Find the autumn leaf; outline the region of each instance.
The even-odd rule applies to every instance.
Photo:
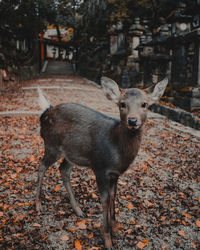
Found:
[[[186,239],[186,236],[183,230],[179,230],[178,233],[179,235],[185,237]]]
[[[138,241],[137,247],[140,249],[142,249],[148,245],[149,241],[149,239],[147,238],[143,240],[139,242]]]
[[[135,207],[133,205],[131,201],[128,205],[128,209],[131,210]]]
[[[81,245],[80,241],[76,240],[75,242],[75,246],[76,250],[81,250],[82,249],[82,245]]]
[[[193,217],[189,214],[185,213],[183,214],[186,218],[191,219]]]
[[[33,227],[40,227],[42,226],[38,223],[33,223]]]
[[[137,246],[139,249],[143,249],[146,245],[145,243],[141,242],[140,241],[137,245]]]
[[[32,154],[29,158],[30,163],[31,162],[34,162],[35,160],[35,156],[33,155]]]
[[[92,233],[90,233],[88,237],[90,239],[94,237],[94,234]]]
[[[149,243],[149,239],[147,238],[141,241],[144,243],[147,244]]]
[[[0,217],[2,217],[4,215],[3,212],[0,212]]]
[[[70,239],[69,235],[65,234],[63,235],[62,235],[60,239],[63,241],[68,241]]]
[[[98,223],[94,223],[94,228],[99,228],[101,226],[101,222],[96,222]]]
[[[200,227],[200,220],[197,220],[196,223],[197,227]]]
[[[17,169],[16,167],[16,172],[19,173],[23,170],[21,169],[23,168],[19,167]]]
[[[126,199],[131,200],[129,199],[133,199],[133,196],[129,195],[126,195]]]
[[[59,185],[56,186],[56,188],[55,186],[53,190],[56,192],[62,187]]]
[[[79,222],[77,222],[78,227],[81,229],[86,229],[87,227],[85,223],[86,223],[86,219],[83,220]]]
[[[96,200],[97,198],[98,200],[98,196],[94,193],[92,193],[92,198]]]
[[[197,246],[193,241],[192,244],[193,248],[196,248]]]
[[[145,165],[142,167],[143,171],[148,171],[148,166]]]
[[[148,201],[144,204],[148,207],[153,207],[154,205],[154,204]]]
[[[74,232],[75,234],[76,230],[75,228],[69,228],[69,232],[70,230],[73,234]]]

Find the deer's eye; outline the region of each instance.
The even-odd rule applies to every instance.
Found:
[[[147,106],[147,103],[145,102],[143,103],[142,103],[141,107],[144,108],[148,107]]]
[[[120,104],[120,108],[126,108],[126,103],[125,102],[121,102]]]

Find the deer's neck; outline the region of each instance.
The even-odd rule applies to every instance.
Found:
[[[129,129],[122,124],[121,123],[116,126],[114,134],[114,139],[118,146],[120,153],[121,157],[121,165],[122,167],[121,172],[124,172],[133,161],[135,158],[139,150],[141,142],[142,136],[142,128],[135,130],[133,130]]]

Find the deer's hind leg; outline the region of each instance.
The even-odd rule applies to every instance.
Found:
[[[75,199],[73,191],[71,186],[70,179],[70,175],[72,167],[72,164],[65,159],[64,159],[62,163],[61,163],[59,168],[60,170],[61,175],[63,182],[64,185],[66,189],[69,196],[70,202],[73,209],[76,214],[81,217],[83,218],[87,217],[85,215],[80,208],[79,205]]]

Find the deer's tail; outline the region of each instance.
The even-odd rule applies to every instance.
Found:
[[[38,88],[38,93],[39,97],[38,102],[42,110],[43,111],[44,111],[52,106],[48,100],[45,96],[39,86]]]

